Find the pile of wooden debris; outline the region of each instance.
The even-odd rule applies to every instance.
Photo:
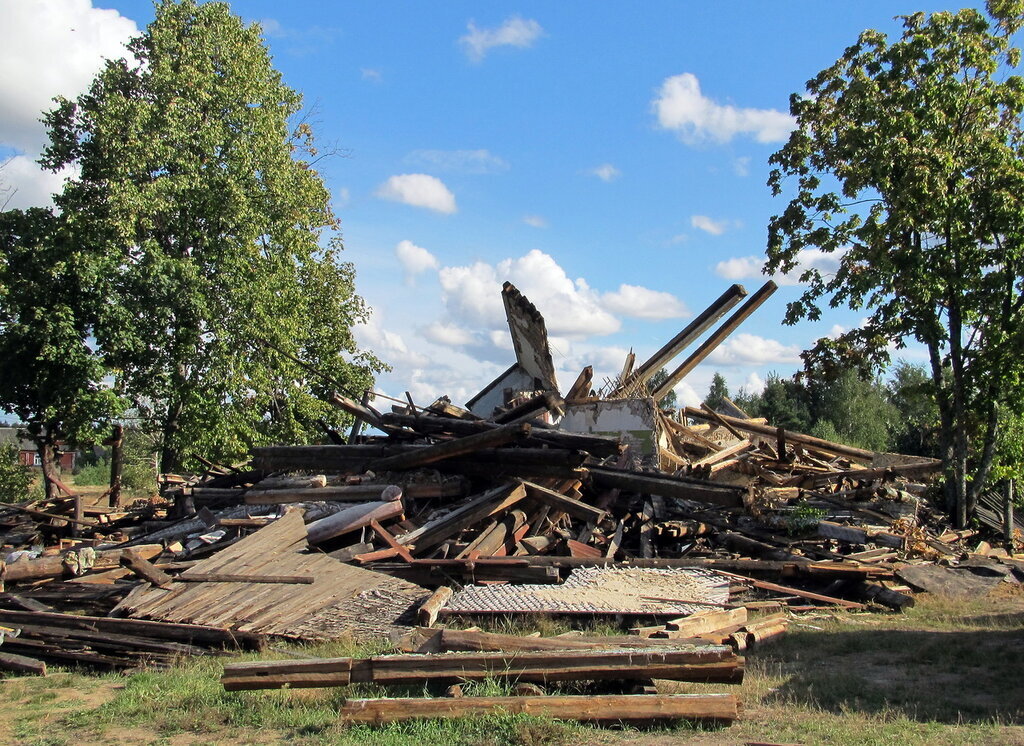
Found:
[[[649,360],[634,368],[632,355],[619,376],[596,393],[588,367],[563,397],[557,387],[543,319],[532,304],[508,283],[502,293],[518,361],[462,408],[441,397],[427,406],[401,401],[387,413],[338,393],[333,401],[357,419],[347,439],[331,432],[332,445],[257,447],[249,464],[209,468],[196,479],[171,479],[164,496],[126,507],[86,506],[69,498],[60,504],[21,504],[0,510],[6,532],[0,606],[1,668],[41,671],[45,661],[128,668],[210,648],[259,645],[272,637],[307,641],[349,635],[397,635],[399,656],[229,665],[223,682],[229,689],[383,683],[455,682],[507,676],[520,682],[617,681],[621,689],[587,700],[532,691],[518,697],[351,701],[342,714],[353,722],[458,715],[495,707],[596,721],[688,718],[728,720],[737,716],[734,695],[651,695],[652,678],[737,683],[742,677],[742,651],[783,634],[790,614],[825,607],[902,609],[913,604],[913,590],[967,591],[1024,578],[1024,562],[983,542],[971,551],[972,531],[950,532],[924,499],[939,461],[866,451],[772,426],[731,405],[663,412],[658,401],[775,291],[771,281],[747,300],[651,393],[647,382],[747,295],[735,284]],[[620,636],[533,638],[433,628],[437,621],[534,615],[613,620],[624,627]]]

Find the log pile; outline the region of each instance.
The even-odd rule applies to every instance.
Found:
[[[426,405],[394,400],[389,412],[375,409],[373,396],[334,395],[333,403],[356,419],[347,438],[330,430],[327,444],[256,447],[249,462],[222,467],[205,460],[197,477],[165,476],[163,494],[128,505],[87,505],[70,490],[60,500],[0,506],[4,545],[0,563],[0,627],[6,627],[0,668],[41,672],[46,661],[120,668],[159,664],[175,656],[281,637],[300,639],[409,632],[398,645],[408,656],[243,664],[226,668],[226,687],[343,685],[355,681],[464,680],[510,676],[522,681],[629,679],[695,677],[707,681],[736,681],[743,674],[740,653],[784,634],[790,614],[820,608],[907,608],[918,586],[899,573],[907,565],[965,560],[1005,561],[1007,580],[1022,570],[1006,552],[977,544],[974,532],[950,532],[924,498],[939,461],[875,453],[780,428],[746,414],[731,403],[667,412],[658,407],[665,385],[648,394],[647,381],[747,295],[734,285],[649,360],[634,368],[632,355],[617,378],[595,391],[592,368],[585,368],[564,396],[557,389],[541,315],[513,286],[502,291],[518,362],[462,408],[443,396]],[[596,721],[686,718],[730,720],[738,710],[732,694],[693,698],[615,693],[600,707],[583,706],[571,696],[457,699],[349,701],[341,716],[353,722],[453,716],[495,707]],[[542,612],[621,620],[624,634],[608,638],[526,638],[452,629],[468,616],[536,614],[544,597],[559,603]],[[668,377],[680,381],[772,293],[770,282],[750,298]],[[584,576],[614,596],[616,581],[636,586],[633,606],[570,603]],[[140,631],[146,624],[197,632],[158,638]]]

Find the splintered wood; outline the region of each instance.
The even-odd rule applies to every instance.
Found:
[[[386,633],[393,621],[428,594],[411,583],[343,564],[323,554],[306,552],[306,530],[300,511],[293,511],[243,540],[182,572],[183,577],[217,574],[254,575],[254,582],[176,583],[169,589],[139,586],[119,604],[114,613],[125,613],[133,618],[147,618],[304,639],[326,639],[345,631]],[[263,575],[312,576],[312,584],[270,584],[261,582]]]

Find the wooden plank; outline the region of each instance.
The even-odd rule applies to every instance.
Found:
[[[406,546],[414,546],[419,552],[436,546],[478,520],[506,509],[526,497],[526,490],[522,483],[512,483],[497,487],[469,500],[461,506],[413,531],[395,538],[399,543]]]
[[[720,574],[748,583],[758,588],[796,596],[807,599],[841,606],[851,609],[861,609],[865,608],[864,604],[850,601],[843,599],[815,593],[791,587],[751,578],[718,570]]]
[[[358,660],[350,658],[274,661],[226,664],[221,681],[227,691],[288,687],[296,688],[338,686],[361,682],[388,685],[420,684],[427,680],[443,683],[490,679],[525,681],[607,680],[659,678],[702,682],[741,683],[744,662],[723,645],[680,649],[574,650],[456,653],[441,655],[405,655],[379,656]]]
[[[402,501],[399,499],[370,502],[353,506],[310,523],[306,527],[309,544],[318,544],[370,525],[375,521],[380,522],[401,516],[405,510]],[[399,490],[397,495],[402,496]]]
[[[0,651],[0,670],[12,671],[20,673],[24,673],[45,676],[47,672],[46,663],[29,657],[7,652]]]
[[[669,621],[665,625],[666,630],[679,633],[675,636],[688,637],[700,635],[730,626],[744,624],[747,620],[747,609],[742,607],[736,609],[716,610],[708,611]]]
[[[792,443],[797,443],[830,453],[850,458],[862,462],[870,463],[876,454],[871,451],[847,446],[804,434],[791,431],[785,431],[785,439]],[[737,429],[744,432],[754,433],[768,438],[778,438],[778,428],[765,425],[757,424],[753,421],[730,417],[723,415],[717,415]],[[688,417],[704,420],[712,420],[711,416],[699,408],[685,407],[682,413]]]
[[[217,573],[197,573],[188,575],[182,575],[173,579],[179,582],[248,583],[271,584],[311,584],[315,581],[315,577],[311,575],[260,575]]]
[[[498,697],[462,697],[393,699],[349,699],[339,712],[340,721],[347,723],[381,724],[425,718],[440,718],[447,719],[497,713],[520,714],[598,724],[611,724],[635,722],[643,724],[681,720],[712,722],[731,722],[739,717],[739,702],[734,694],[661,694],[655,695],[593,695]]]
[[[380,459],[373,462],[373,467],[378,470],[399,470],[415,468],[447,459],[468,454],[486,448],[492,448],[523,440],[531,434],[531,426],[527,423],[506,425],[476,434],[437,444],[394,456]]]
[[[523,482],[529,496],[566,513],[587,522],[599,523],[606,516],[606,511],[587,504],[556,491],[530,481]]]

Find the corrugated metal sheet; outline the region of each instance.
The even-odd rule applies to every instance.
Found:
[[[576,568],[562,585],[503,585],[469,586],[454,595],[445,608],[449,612],[470,613],[541,613],[562,614],[683,616],[727,603],[729,595],[729,581],[716,573],[701,569],[593,568]]]

